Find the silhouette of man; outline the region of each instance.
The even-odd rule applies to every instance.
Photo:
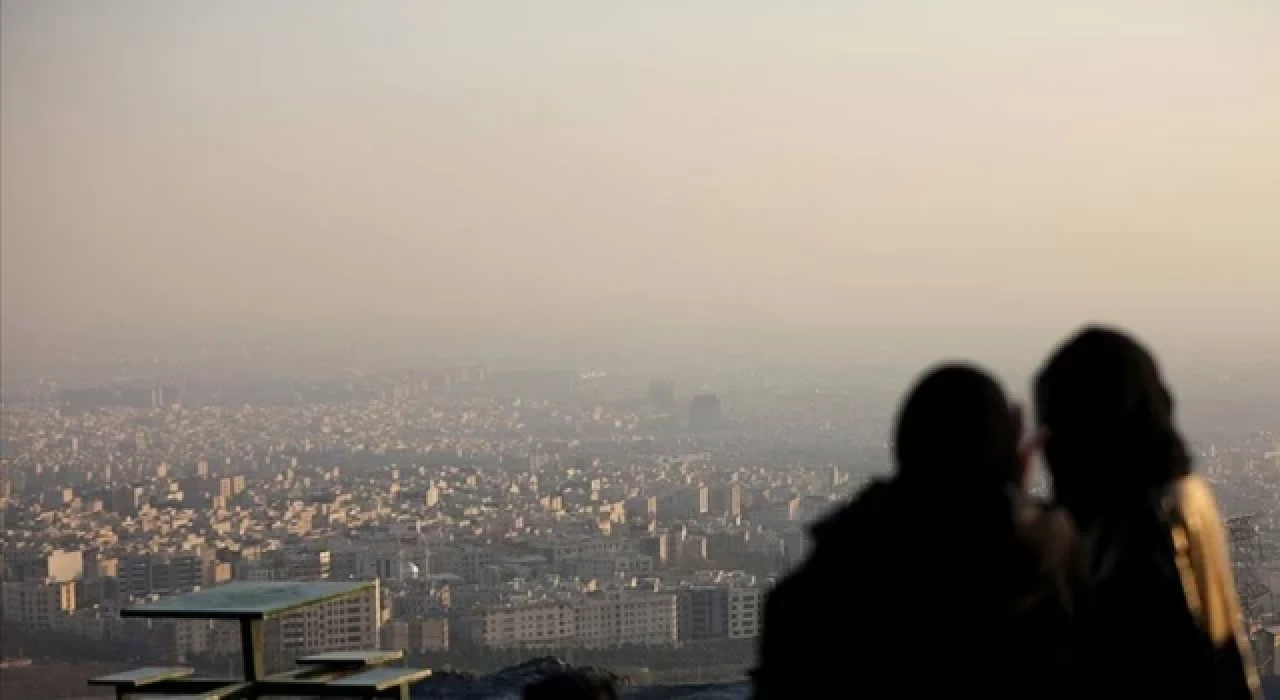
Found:
[[[1150,354],[1130,337],[1112,330],[1088,327],[1056,351],[1035,381],[1037,416],[1044,430],[1044,454],[1054,481],[1055,497],[1076,522],[1086,554],[1085,577],[1089,590],[1083,598],[1071,653],[1074,658],[1072,674],[1079,697],[1242,698],[1261,697],[1227,555],[1226,541],[1215,501],[1207,485],[1192,474],[1190,455],[1173,422],[1173,401]]]
[[[1052,697],[1061,663],[1058,641],[1068,627],[1072,589],[1066,566],[1075,546],[1069,522],[1049,515],[1022,495],[1029,460],[1020,449],[1021,419],[996,383],[982,371],[963,366],[945,366],[928,373],[910,393],[897,419],[894,450],[897,470],[893,479],[871,483],[847,506],[812,528],[814,551],[800,569],[782,581],[768,598],[754,684],[756,698],[879,697],[949,697],[964,694],[987,698]]]

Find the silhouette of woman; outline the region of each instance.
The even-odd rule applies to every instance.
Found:
[[[1085,549],[1085,581],[1089,589],[1080,609],[1071,652],[1079,697],[1244,698],[1261,697],[1244,630],[1217,506],[1207,484],[1192,475],[1190,455],[1173,422],[1173,400],[1151,355],[1134,340],[1117,331],[1094,327],[1083,330],[1054,353],[1036,380],[1035,397],[1038,419],[1044,431],[1043,446],[1058,502],[1070,513],[1080,531]]]

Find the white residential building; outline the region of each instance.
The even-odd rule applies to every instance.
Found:
[[[379,584],[375,579],[357,595],[350,595],[309,606],[275,619],[268,619],[264,626],[265,648],[269,651],[266,663],[269,672],[291,668],[295,659],[311,654],[335,651],[352,651],[378,649],[380,639],[381,604]]]
[[[488,648],[561,648],[573,645],[577,635],[575,607],[568,602],[549,601],[515,605],[495,606],[482,610],[476,618],[474,630],[478,641]]]
[[[678,607],[675,593],[658,593],[614,590],[589,595],[577,605],[577,626],[579,643],[588,648],[630,645],[675,645],[678,639]]]

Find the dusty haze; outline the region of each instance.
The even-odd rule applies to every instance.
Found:
[[[101,340],[270,336],[559,338],[751,337],[774,348],[887,335],[958,350],[1051,338],[1085,318],[1118,320],[1169,344],[1250,347],[1260,356],[1275,348],[1280,329],[1280,4],[1271,0],[1077,3],[1076,10],[1026,2],[527,1],[5,1],[3,5],[3,314],[5,352],[81,349]]]

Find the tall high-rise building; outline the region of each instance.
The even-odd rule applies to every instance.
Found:
[[[156,386],[151,391],[150,400],[151,408],[156,409],[168,407],[178,402],[178,392],[175,386]]]

